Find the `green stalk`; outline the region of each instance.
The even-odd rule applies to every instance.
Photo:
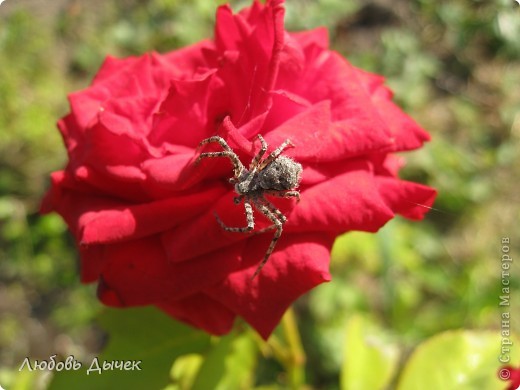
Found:
[[[302,389],[305,385],[305,364],[306,358],[301,341],[300,335],[296,323],[294,312],[292,308],[289,308],[286,312],[282,319],[282,327],[284,336],[288,349],[284,363],[288,377],[288,381],[291,389]]]

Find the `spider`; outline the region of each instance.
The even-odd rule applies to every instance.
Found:
[[[273,251],[276,244],[282,233],[283,225],[287,220],[286,216],[267,199],[265,195],[285,198],[294,197],[299,201],[300,194],[296,189],[301,181],[302,166],[289,157],[281,155],[285,148],[294,146],[289,139],[284,142],[264,159],[268,146],[262,135],[256,135],[262,146],[251,162],[247,170],[237,155],[221,136],[213,136],[200,142],[199,147],[211,143],[218,143],[224,151],[201,153],[195,163],[198,164],[202,159],[207,158],[228,157],[234,166],[234,177],[228,180],[233,185],[237,195],[234,199],[234,203],[238,205],[243,201],[246,215],[247,227],[228,227],[215,212],[216,221],[225,231],[232,232],[249,233],[253,231],[255,225],[252,205],[271,221],[272,225],[254,233],[258,234],[275,229],[273,238],[262,261],[257,268],[251,279],[257,276],[268,260]]]

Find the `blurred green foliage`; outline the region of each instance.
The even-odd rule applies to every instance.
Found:
[[[173,365],[162,383],[169,389],[213,388],[262,389],[311,388],[325,389],[412,388],[417,378],[446,374],[443,378],[467,378],[462,387],[451,387],[454,383],[431,382],[432,388],[500,389],[501,384],[493,380],[498,363],[501,316],[501,238],[509,237],[512,257],[510,313],[520,313],[519,234],[518,230],[520,179],[520,7],[512,0],[483,1],[471,0],[433,1],[287,0],[287,27],[291,30],[328,26],[332,46],[359,67],[385,75],[398,103],[431,133],[432,141],[419,151],[407,154],[402,177],[437,187],[440,197],[424,222],[419,223],[398,219],[388,223],[377,235],[354,232],[338,238],[332,255],[333,282],[319,287],[298,301],[267,344],[241,325],[230,336],[193,343],[169,356]],[[0,8],[0,383],[10,389],[46,388],[53,378],[40,372],[17,371],[26,356],[42,360],[56,353],[89,362],[95,356],[122,356],[117,346],[128,346],[135,357],[143,344],[130,342],[122,327],[128,320],[108,321],[124,314],[103,313],[100,322],[113,338],[105,355],[100,355],[106,336],[94,320],[101,309],[92,286],[79,286],[75,251],[62,220],[54,215],[42,217],[36,212],[50,172],[65,165],[65,152],[54,122],[67,112],[66,93],[86,87],[106,55],[129,56],[152,50],[168,51],[211,36],[216,1],[124,0],[117,2],[58,0],[52,2],[6,1]],[[151,336],[162,332],[145,318],[132,326],[137,336],[141,325]],[[520,333],[518,315],[510,320],[511,330]],[[161,345],[160,340],[142,338],[140,342]],[[467,364],[467,355],[475,357],[480,364]],[[235,10],[250,2],[233,1]],[[446,355],[453,358],[448,366],[441,364]],[[513,363],[520,364],[517,346]],[[65,380],[56,375],[53,387]],[[185,337],[198,332],[184,329]],[[158,320],[156,326],[169,326]]]

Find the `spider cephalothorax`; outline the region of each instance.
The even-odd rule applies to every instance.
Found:
[[[299,200],[299,192],[295,190],[301,181],[302,166],[291,158],[281,155],[284,149],[293,145],[289,139],[284,142],[264,159],[263,158],[267,150],[267,144],[262,135],[257,135],[261,145],[260,151],[254,157],[247,170],[238,157],[222,137],[215,136],[202,140],[199,147],[209,143],[218,143],[224,151],[201,153],[197,159],[197,163],[204,158],[228,157],[234,166],[234,177],[229,180],[235,187],[236,194],[235,203],[239,205],[243,200],[246,214],[247,226],[243,227],[230,227],[225,225],[216,214],[216,220],[225,231],[247,233],[252,232],[255,226],[252,205],[274,224],[257,232],[262,233],[268,230],[276,230],[273,238],[262,261],[252,277],[256,277],[267,261],[273,251],[277,241],[281,235],[283,226],[287,219],[283,213],[265,198],[265,194],[277,197],[295,197]]]

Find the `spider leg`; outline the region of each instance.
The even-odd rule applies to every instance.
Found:
[[[224,150],[224,152],[219,152],[201,153],[196,160],[195,164],[199,163],[201,159],[205,158],[220,157],[228,157],[233,164],[234,170],[234,174],[238,177],[242,173],[245,168],[241,162],[236,154],[222,137],[218,136],[213,136],[203,140],[199,143],[198,148],[210,143],[218,143]]]
[[[274,250],[276,244],[282,233],[283,229],[283,224],[286,220],[285,216],[269,202],[264,199],[256,198],[258,199],[253,199],[253,201],[258,210],[264,214],[274,225],[273,225],[276,230],[272,240],[262,261],[257,268],[251,279],[253,279],[256,277],[267,262],[270,256]],[[283,216],[283,220],[279,220],[278,213]],[[264,230],[274,229],[273,227],[269,227]],[[272,205],[273,210],[274,211],[270,210]]]
[[[265,190],[264,194],[286,198],[289,197],[296,197],[299,203],[300,197],[300,193],[297,191],[285,191],[269,190]],[[283,223],[286,221],[286,217],[270,202],[262,196],[260,201],[268,207],[270,211],[277,215],[281,222]],[[277,228],[275,224],[269,226],[262,229],[256,231],[251,234],[255,235],[262,234],[266,232]]]
[[[283,151],[286,148],[291,146],[294,147],[294,144],[288,139],[282,143],[279,147],[269,154],[269,156],[258,164],[258,170],[262,169],[277,158]]]
[[[275,224],[269,226],[253,232],[251,232],[251,235],[259,235],[268,232],[277,228]]]
[[[288,220],[287,219],[283,213],[275,206],[268,200],[262,196],[258,199],[263,205],[267,207],[270,212],[276,215],[279,220],[283,223],[284,223]]]
[[[211,143],[217,143],[221,145],[223,149],[229,152],[233,152],[231,148],[223,138],[219,136],[213,136],[203,140],[199,143],[198,148],[201,148],[203,145]]]
[[[258,208],[261,205],[265,206],[272,214],[275,214],[280,221],[280,222],[284,223],[288,220],[283,213],[270,202],[262,196],[261,196],[254,199],[253,200],[254,205]],[[278,227],[274,224],[256,231],[251,233],[254,235],[258,235],[277,228]],[[267,216],[263,211],[262,213]]]
[[[261,148],[257,154],[255,156],[251,162],[249,169],[250,170],[257,166],[262,157],[263,157],[267,150],[267,144],[264,138],[259,134],[257,136],[261,143]]]
[[[234,173],[237,178],[242,172],[245,168],[235,153],[231,151],[225,151],[221,152],[213,152],[201,153],[195,161],[195,164],[199,164],[201,159],[208,158],[226,157],[230,159],[233,165],[234,169]]]
[[[264,193],[265,194],[277,197],[284,198],[288,198],[293,197],[297,198],[298,203],[300,200],[300,192],[298,191],[287,191],[269,190],[265,190]]]
[[[247,227],[230,227],[224,224],[224,223],[216,213],[214,213],[216,219],[220,226],[226,231],[231,232],[235,232],[246,233],[252,231],[254,228],[254,218],[252,206],[248,200],[245,200],[244,203],[245,210],[247,223]]]

